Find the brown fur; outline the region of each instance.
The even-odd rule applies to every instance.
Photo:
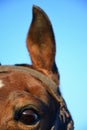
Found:
[[[64,101],[65,100],[61,100],[63,101],[65,106],[61,106],[49,92],[46,88],[45,84],[43,82],[29,74],[15,70],[9,70],[6,72],[4,71],[0,72],[0,81],[1,79],[3,85],[0,89],[0,130],[50,130],[54,129],[51,127],[55,126],[55,130],[73,130],[72,123],[73,123],[69,112]],[[56,49],[55,44],[55,40],[52,27],[50,22],[48,18],[44,12],[39,8],[37,7],[33,7],[33,17],[31,25],[28,33],[27,40],[27,46],[32,62],[32,66],[26,65],[22,65],[24,66],[28,68],[28,67],[38,71],[42,73],[51,79],[57,86],[58,84],[58,92],[55,92],[61,97],[62,97],[59,89],[59,75],[55,62],[55,55]],[[24,109],[32,110],[36,113],[35,114],[39,113],[39,118],[36,122],[29,125],[21,121],[17,114]],[[62,115],[65,116],[68,120],[65,120],[65,124],[60,116],[61,116],[61,114],[60,107],[63,111]],[[69,127],[68,123],[69,123],[69,119],[71,122],[71,126]]]
[[[40,81],[38,81],[34,78],[26,74],[19,72],[11,72],[7,74],[3,74],[2,78],[0,75],[0,79],[3,80],[4,87],[0,90],[0,129],[5,130],[13,130],[13,129],[17,130],[22,129],[26,130],[28,129],[30,130],[33,126],[30,127],[25,125],[20,122],[14,121],[13,118],[14,112],[15,110],[31,104],[32,105],[33,105],[39,109],[40,113],[44,113],[45,114],[43,118],[42,117],[42,122],[44,121],[45,125],[48,119],[49,121],[49,117],[50,115],[50,120],[52,120],[51,117],[54,110],[55,112],[55,104],[53,107],[52,104],[50,101],[52,101],[51,97],[50,97]],[[45,113],[44,107],[46,106],[49,110],[51,110],[47,112],[49,113]],[[38,128],[36,126],[35,130]],[[40,126],[41,127],[42,127],[41,123]],[[46,125],[45,127],[47,127]],[[50,109],[51,108],[53,109]]]

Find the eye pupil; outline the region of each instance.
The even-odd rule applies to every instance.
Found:
[[[39,119],[39,117],[37,113],[32,110],[27,109],[27,110],[22,111],[19,116],[19,121],[20,121],[25,124],[28,125],[32,125],[36,123]]]

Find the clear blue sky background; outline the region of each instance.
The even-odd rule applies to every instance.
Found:
[[[25,43],[26,43],[26,37],[27,33],[32,17],[32,5],[34,4],[40,6],[48,15],[52,23],[54,29],[56,40],[57,47],[56,62],[60,72],[61,78],[61,83],[60,85],[62,93],[72,114],[75,124],[75,130],[87,130],[87,1],[85,0],[0,0],[0,62],[3,64],[27,63],[31,63],[30,60],[29,55],[28,55]]]

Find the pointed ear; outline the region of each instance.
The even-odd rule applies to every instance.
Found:
[[[33,16],[31,25],[28,33],[27,40],[26,39],[27,43],[27,47],[30,54],[31,59],[32,61],[32,65],[37,68],[40,68],[45,69],[49,71],[51,71],[54,65],[55,59],[55,40],[53,30],[49,19],[43,10],[38,7],[34,6],[33,7]]]

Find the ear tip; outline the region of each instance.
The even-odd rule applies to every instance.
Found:
[[[44,11],[42,8],[40,8],[39,6],[33,5],[33,7],[32,6],[33,20],[35,20],[36,17],[36,21],[38,21],[38,20],[41,21],[41,25],[43,25],[45,22],[47,27],[47,23],[49,27],[51,25],[51,23],[49,18],[48,15]],[[43,23],[43,24],[42,23]]]
[[[45,17],[46,17],[46,13],[43,11],[44,10],[39,7],[40,6],[33,5],[32,9],[33,15],[34,16],[38,17],[38,16],[42,17],[40,16]]]
[[[42,10],[39,6],[33,5],[32,9],[33,13],[40,12],[42,12]]]
[[[36,5],[33,5],[32,9],[35,10],[39,9],[40,7]]]

